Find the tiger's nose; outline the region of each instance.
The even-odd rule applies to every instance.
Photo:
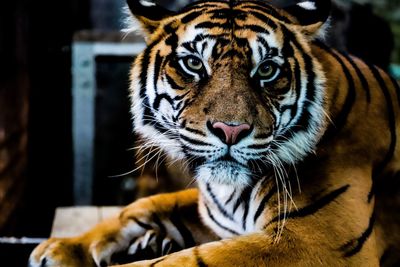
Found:
[[[233,125],[229,125],[223,122],[218,122],[212,123],[208,122],[207,125],[210,132],[217,136],[220,140],[228,145],[234,145],[238,143],[252,132],[252,128],[253,127],[248,124]]]

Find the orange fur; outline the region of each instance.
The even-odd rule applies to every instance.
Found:
[[[400,139],[400,110],[397,98],[399,93],[387,74],[355,58],[348,57],[325,47],[312,39],[322,24],[318,23],[302,27],[296,24],[285,23],[268,14],[277,25],[284,24],[295,36],[314,64],[313,73],[324,80],[325,89],[323,107],[326,116],[325,129],[313,154],[285,170],[293,183],[298,177],[302,191],[293,189],[292,195],[294,206],[289,207],[289,216],[280,237],[280,221],[274,218],[282,216],[278,208],[279,196],[274,195],[256,225],[257,231],[221,240],[199,217],[197,209],[204,215],[204,199],[195,189],[141,199],[127,207],[119,217],[102,223],[83,236],[71,239],[51,239],[38,247],[32,255],[32,262],[48,262],[42,266],[94,266],[99,263],[101,254],[127,249],[130,239],[145,234],[139,230],[134,232],[136,222],[152,223],[155,217],[168,219],[174,211],[179,213],[184,223],[193,235],[196,246],[156,259],[132,263],[123,266],[333,266],[390,266],[392,259],[385,258],[388,251],[395,251],[392,255],[399,255],[400,247],[399,214],[400,200],[397,189],[400,170],[400,146],[396,143],[393,149],[393,155],[387,156],[393,140]],[[205,131],[207,121],[238,121],[253,124],[258,134],[270,130],[273,118],[265,107],[265,101],[271,101],[270,95],[285,89],[293,77],[282,77],[267,93],[257,94],[249,81],[246,66],[240,55],[213,63],[213,74],[206,86],[198,87],[196,83],[185,81],[172,65],[166,65],[164,71],[172,77],[177,85],[191,89],[186,97],[193,102],[183,113],[188,126],[199,131]],[[178,36],[184,35],[190,25],[180,25],[178,20],[194,10],[164,19],[156,24],[153,20],[150,25],[158,29],[147,38],[149,43],[159,40],[150,54],[148,61],[154,63],[158,51],[165,56],[171,52],[166,46],[167,34],[164,29],[168,25],[175,27]],[[140,55],[133,68],[132,79],[138,80],[144,55]],[[272,179],[255,195],[255,201],[260,201],[273,185]],[[294,56],[301,68],[305,69],[307,64],[299,49],[294,49]],[[232,33],[238,37],[249,39],[254,38],[254,32],[244,30]],[[246,22],[268,29],[269,24],[250,16]],[[204,14],[199,16],[191,23],[195,25],[204,21],[219,21]],[[288,37],[277,29],[276,38],[282,46]],[[297,20],[282,10],[276,12],[293,21]],[[208,32],[217,35],[225,33],[217,28]],[[226,3],[217,3],[215,9],[226,8]],[[234,45],[239,54],[246,55],[246,51]],[[395,122],[395,129],[390,123],[390,117]],[[219,53],[227,48],[221,47]],[[294,68],[292,59],[290,67]],[[363,87],[366,81],[368,88]],[[183,95],[183,91],[176,93]]]

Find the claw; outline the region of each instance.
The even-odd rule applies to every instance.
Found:
[[[161,255],[163,256],[169,254],[172,248],[172,242],[169,238],[165,238],[163,241],[162,246],[162,250]]]
[[[132,224],[126,225],[117,235],[89,235],[76,238],[52,238],[38,246],[31,255],[29,263],[29,267],[74,267],[82,266],[89,267],[105,267],[117,262],[121,262],[126,263],[126,259],[134,261],[146,259],[151,259],[168,254],[175,250],[177,246],[176,241],[167,236],[167,233],[161,231],[157,228],[152,228],[151,224],[142,219],[139,223],[132,221]]]
[[[47,258],[46,257],[42,257],[40,267],[46,267],[47,263]]]

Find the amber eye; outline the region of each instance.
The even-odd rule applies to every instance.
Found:
[[[202,70],[204,66],[203,67],[203,63],[199,58],[195,57],[186,57],[184,60],[184,62],[189,71],[198,72]]]
[[[280,72],[280,70],[278,66],[275,63],[267,61],[267,62],[262,63],[257,70],[257,75],[260,77],[258,78],[264,82],[270,82],[276,79],[278,76]]]

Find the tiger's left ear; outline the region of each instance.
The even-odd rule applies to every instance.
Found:
[[[330,15],[332,5],[331,0],[298,0],[296,4],[283,8],[284,10],[296,19],[303,32],[309,35],[313,36],[318,34],[324,24],[328,19]]]
[[[144,33],[144,37],[148,38],[158,27],[161,21],[166,18],[175,14],[175,13],[155,3],[151,0],[127,0],[128,6],[134,18],[140,25],[134,25],[140,29],[134,29],[140,31]]]

